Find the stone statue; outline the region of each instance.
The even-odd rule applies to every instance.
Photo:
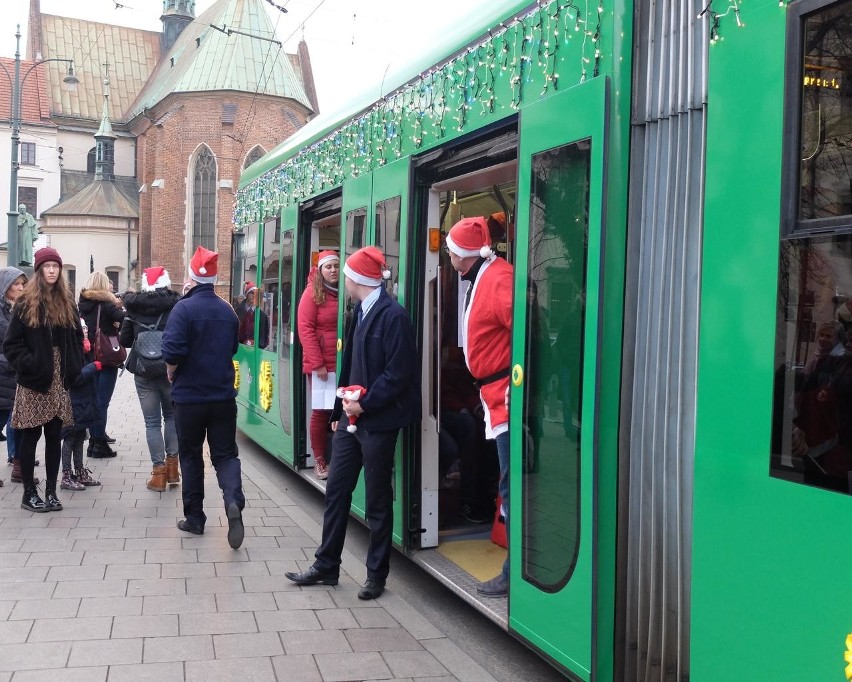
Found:
[[[19,247],[21,256],[20,260],[20,264],[25,265],[31,265],[33,261],[33,244],[38,239],[39,233],[35,218],[28,213],[26,205],[22,203],[18,206],[19,214],[17,221],[18,229]]]

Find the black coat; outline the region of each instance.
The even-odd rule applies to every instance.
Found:
[[[88,363],[83,367],[80,375],[70,388],[69,393],[72,405],[74,423],[72,427],[66,427],[62,429],[63,436],[69,431],[81,431],[90,427],[101,419],[97,401],[97,390],[95,380],[97,370],[94,363]]]
[[[111,292],[100,290],[91,290],[83,289],[80,294],[78,308],[88,328],[88,338],[91,344],[91,351],[85,356],[88,362],[94,361],[94,349],[97,336],[96,324],[98,317],[98,311],[100,307],[100,328],[106,335],[117,335],[120,326],[125,316],[125,311],[120,302]]]
[[[60,351],[62,384],[66,389],[73,385],[81,373],[83,363],[82,350],[82,328],[77,318],[75,327],[50,327],[42,324],[36,327],[29,327],[21,318],[21,306],[15,306],[3,344],[3,352],[17,375],[17,383],[32,390],[47,394],[53,379],[53,356],[54,338]]]
[[[164,330],[171,311],[180,299],[180,295],[168,288],[158,288],[153,291],[127,294],[124,299],[125,308],[127,313],[122,323],[119,339],[122,346],[129,348],[136,342],[140,332],[148,330],[140,324],[148,325],[162,331]],[[136,355],[131,351],[125,364],[128,371],[136,375]]]
[[[405,309],[382,289],[378,299],[360,325],[352,324],[348,332],[341,365],[339,386],[360,385],[367,388],[367,394],[359,401],[364,411],[358,418],[358,425],[368,430],[381,431],[395,430],[416,422],[420,417],[420,370],[412,323]],[[342,415],[342,401],[338,398],[335,403],[331,419],[335,422]],[[357,319],[361,306],[360,302],[355,306],[353,319]]]

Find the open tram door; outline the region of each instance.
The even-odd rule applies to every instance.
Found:
[[[519,179],[517,209],[517,249],[510,405],[511,444],[509,529],[510,565],[509,627],[579,678],[587,681],[593,677],[596,529],[596,427],[604,177],[606,102],[606,79],[599,77],[523,109],[520,115]]]

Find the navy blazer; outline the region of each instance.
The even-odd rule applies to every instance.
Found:
[[[359,403],[365,412],[358,417],[358,429],[378,431],[395,430],[416,422],[420,415],[420,373],[413,326],[406,310],[382,289],[378,299],[360,324],[351,324],[348,331],[342,361],[339,386],[360,385],[367,388],[367,393]],[[342,414],[342,401],[337,399],[331,418],[336,422]],[[360,301],[355,307],[353,320],[357,320],[361,309]]]

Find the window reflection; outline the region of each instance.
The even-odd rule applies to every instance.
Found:
[[[847,0],[810,14],[804,20],[802,103],[800,151],[801,155],[799,216],[801,220],[837,217],[852,214],[852,0]]]
[[[781,250],[776,354],[777,358],[772,443],[771,473],[776,476],[836,491],[850,492],[850,471],[852,467],[852,267],[852,235],[807,238],[782,242]]]
[[[546,591],[557,591],[570,577],[576,563],[580,540],[580,441],[583,340],[591,147],[588,141],[582,141],[533,156],[532,174],[528,271],[526,344],[523,419],[523,484],[524,506],[522,567],[524,578]]]
[[[398,298],[399,278],[400,230],[401,213],[400,215],[401,197],[397,196],[377,203],[375,209],[376,233],[376,246],[383,250],[386,262],[391,273],[391,278],[386,284],[387,291],[394,299]]]

